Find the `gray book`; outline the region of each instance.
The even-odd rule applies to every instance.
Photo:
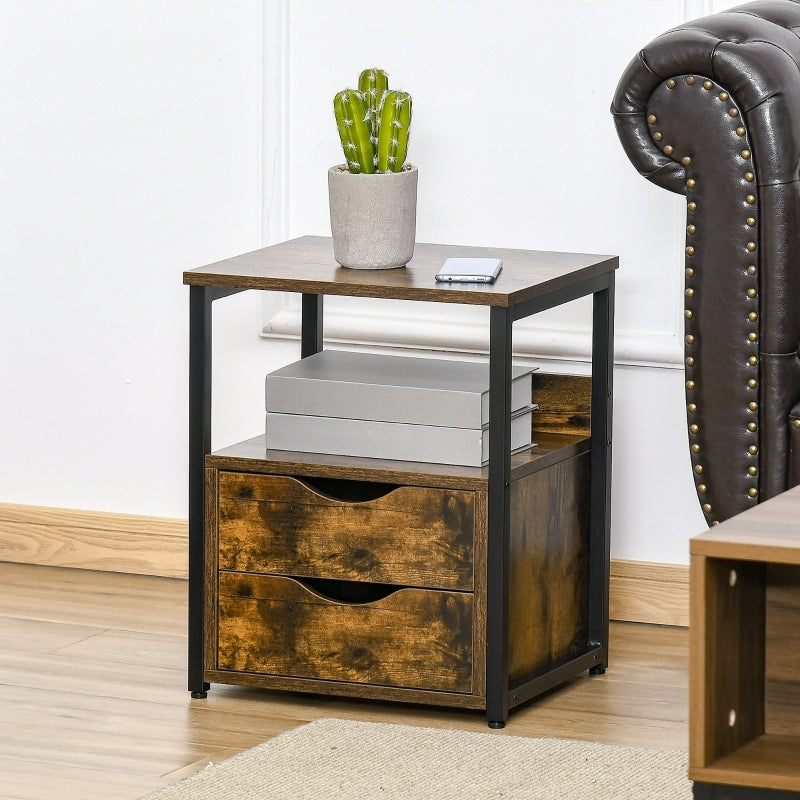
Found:
[[[393,422],[480,429],[489,422],[489,363],[325,350],[268,374],[266,380],[266,408],[268,412]],[[531,368],[515,367],[512,373],[511,412],[531,405]]]
[[[266,416],[266,448],[338,455],[467,466],[483,466],[489,461],[489,427],[476,429],[367,420],[268,412]],[[516,411],[511,420],[511,450],[515,452],[532,446],[532,406]]]

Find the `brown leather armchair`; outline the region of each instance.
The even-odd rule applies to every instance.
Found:
[[[714,524],[781,492],[800,480],[800,151],[800,3],[789,0],[754,2],[681,25],[657,38],[639,52],[621,77],[612,105],[617,132],[628,157],[643,176],[666,189],[686,196],[685,367],[688,436],[697,492],[708,524]]]

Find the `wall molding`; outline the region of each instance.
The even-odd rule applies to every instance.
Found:
[[[325,296],[324,337],[326,343],[374,347],[387,347],[481,354],[488,354],[488,314],[486,308],[458,307],[434,303],[414,303],[412,309],[402,301],[370,299],[366,304],[354,299]],[[536,358],[590,363],[591,359],[591,328],[578,325],[570,327],[544,322],[539,314],[535,321],[519,321],[514,326],[513,354],[519,358]],[[661,333],[616,330],[615,335],[615,364],[683,369],[683,344],[677,329]],[[262,296],[262,336],[268,338],[297,339],[300,333],[300,300],[293,294],[264,292]]]
[[[185,579],[188,574],[188,523],[183,520],[0,503],[0,561],[125,573],[141,574]],[[669,625],[688,626],[689,566],[617,560],[612,560],[610,573],[610,613],[613,620]]]

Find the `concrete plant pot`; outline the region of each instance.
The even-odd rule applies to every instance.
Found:
[[[417,168],[409,164],[398,173],[351,174],[345,164],[329,168],[328,178],[331,227],[335,260],[342,266],[355,269],[388,269],[406,266],[413,256],[416,230]]]

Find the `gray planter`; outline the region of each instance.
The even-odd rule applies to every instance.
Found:
[[[413,256],[416,228],[417,168],[409,164],[399,173],[351,174],[343,164],[329,169],[328,177],[331,227],[335,260],[342,266],[357,269],[387,269],[405,266]]]

